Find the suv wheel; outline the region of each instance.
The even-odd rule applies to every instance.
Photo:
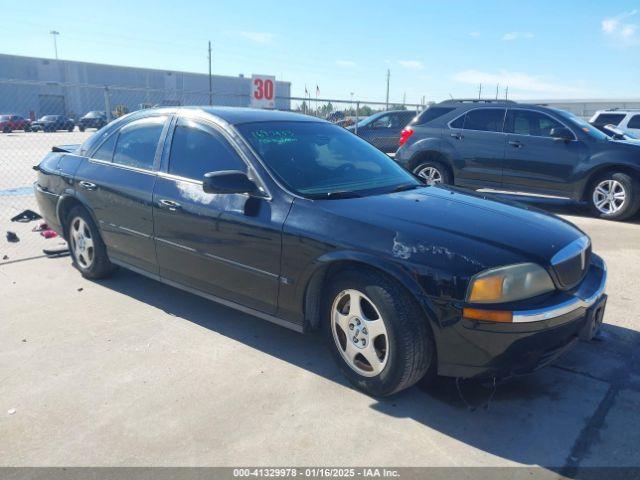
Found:
[[[603,219],[620,220],[628,219],[636,213],[640,207],[640,189],[637,181],[630,176],[624,173],[607,173],[597,178],[591,185],[589,193],[589,200],[591,208],[595,215]]]
[[[323,314],[325,319],[326,335],[331,352],[340,369],[354,386],[369,394],[379,396],[389,395],[411,386],[424,377],[434,375],[436,363],[433,336],[423,313],[412,298],[401,286],[381,275],[368,271],[345,270],[332,279],[325,299]]]
[[[414,169],[414,174],[424,180],[427,185],[448,184],[450,183],[450,179],[448,171],[441,163],[434,161],[430,161],[421,164]]]
[[[109,260],[104,243],[96,226],[88,212],[82,207],[78,207],[73,208],[67,217],[69,220],[67,224],[67,232],[70,250],[74,265],[81,273],[83,277],[93,279],[103,278],[107,276],[115,269]]]

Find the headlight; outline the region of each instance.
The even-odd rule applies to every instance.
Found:
[[[548,273],[540,266],[533,263],[524,263],[491,269],[481,272],[473,277],[468,288],[466,300],[471,303],[504,303],[533,297],[555,290],[554,285]]]

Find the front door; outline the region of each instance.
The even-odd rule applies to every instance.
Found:
[[[449,130],[444,133],[449,135],[448,140],[455,150],[454,163],[455,184],[475,188],[496,188],[500,186],[505,145],[505,138],[502,132],[505,113],[505,108],[477,108],[469,111],[464,115],[451,122]]]
[[[553,128],[566,128],[563,124],[545,113],[532,110],[518,109],[509,109],[505,125],[506,139],[506,148],[503,171],[502,187],[509,190],[566,196],[572,193],[570,180],[584,146],[579,140],[566,141],[552,138],[550,134]]]
[[[162,277],[221,298],[243,304],[266,313],[276,313],[279,280],[281,248],[281,232],[286,213],[273,205],[266,196],[249,196],[245,194],[208,194],[203,191],[202,182],[205,173],[226,170],[240,170],[246,172],[250,169],[232,145],[225,133],[212,124],[180,118],[176,124],[167,158],[163,160],[163,172],[158,175],[153,197],[156,244],[160,273]]]
[[[91,155],[89,161],[82,163],[76,175],[76,188],[78,196],[85,200],[97,220],[110,257],[150,272],[157,273],[157,267],[153,234],[152,195],[160,153],[159,142],[167,122],[167,116],[152,116],[130,122],[106,139]]]

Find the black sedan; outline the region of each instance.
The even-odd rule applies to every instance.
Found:
[[[300,332],[322,328],[337,364],[356,387],[375,395],[389,395],[438,374],[457,377],[500,377],[529,372],[552,361],[580,338],[591,339],[604,316],[606,269],[602,259],[591,252],[590,239],[572,224],[547,214],[451,188],[424,185],[367,142],[328,122],[292,113],[225,108],[164,108],[140,111],[118,119],[79,146],[56,147],[37,167],[36,197],[47,223],[69,240],[74,266],[87,278],[104,278],[117,265]]]
[[[31,130],[35,131],[54,132],[60,130],[73,131],[75,127],[75,122],[71,119],[62,115],[46,115],[31,123]]]
[[[78,128],[80,131],[84,131],[88,128],[92,128],[99,129],[103,127],[108,123],[106,115],[104,111],[90,111],[79,119],[77,123]]]

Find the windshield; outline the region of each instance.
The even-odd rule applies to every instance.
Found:
[[[552,109],[557,113],[570,122],[575,126],[579,128],[585,133],[597,139],[604,140],[610,138],[604,133],[586,121],[567,111],[558,109]]]
[[[365,141],[340,127],[330,124],[311,122],[261,122],[236,125],[236,127],[257,153],[270,171],[293,192],[312,198],[326,198],[344,196],[360,196],[388,192],[398,189],[413,188],[423,185],[383,153]]]
[[[90,111],[92,112],[88,112],[85,116],[85,118],[98,118],[103,116],[104,115],[103,112],[99,111]]]
[[[53,115],[47,115],[42,117],[41,116],[40,120],[45,121],[55,121],[57,117]]]
[[[10,119],[10,116],[8,115],[0,115],[0,121],[6,121]]]

